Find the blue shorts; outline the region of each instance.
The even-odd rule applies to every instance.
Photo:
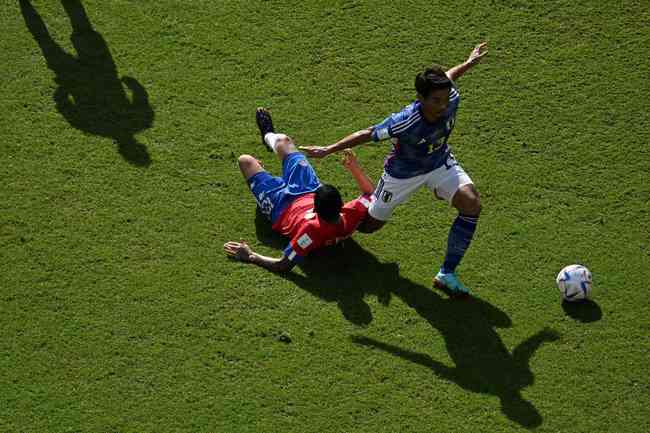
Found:
[[[282,165],[282,177],[276,177],[265,171],[260,172],[248,179],[249,186],[262,213],[268,217],[272,224],[276,222],[280,215],[293,200],[302,195],[313,192],[320,186],[320,181],[304,154],[297,151],[286,156]]]

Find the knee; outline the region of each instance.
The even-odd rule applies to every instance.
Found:
[[[469,186],[461,189],[458,193],[458,197],[454,199],[454,205],[459,211],[461,213],[468,216],[478,217],[480,215],[482,207],[479,193],[471,184]]]
[[[478,193],[477,193],[468,199],[463,212],[464,214],[477,217],[480,215],[482,207],[480,197]]]
[[[257,161],[253,156],[245,154],[239,156],[238,161],[239,166],[242,170],[248,167],[257,162]]]
[[[293,140],[289,137],[283,134],[280,134],[276,142],[275,149],[277,153],[289,153],[295,150],[295,146]]]

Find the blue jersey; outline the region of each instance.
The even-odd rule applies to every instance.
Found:
[[[408,178],[427,173],[444,165],[450,152],[447,142],[454,126],[456,114],[460,100],[460,95],[456,87],[452,87],[450,91],[448,108],[433,124],[425,120],[422,114],[419,101],[413,102],[398,113],[394,113],[379,124],[374,127],[372,134],[372,141],[380,141],[390,138],[393,144],[393,150],[386,158],[384,168],[389,175],[396,178]]]

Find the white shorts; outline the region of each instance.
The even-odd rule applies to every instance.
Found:
[[[404,179],[393,178],[384,171],[374,192],[375,199],[370,206],[369,213],[373,218],[387,222],[396,207],[410,198],[423,184],[439,198],[445,200],[451,204],[454,194],[464,185],[473,184],[472,180],[451,154],[446,164],[428,173],[413,177]]]

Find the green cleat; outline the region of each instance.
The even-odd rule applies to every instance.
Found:
[[[442,273],[440,270],[434,278],[434,286],[444,292],[450,296],[455,297],[465,297],[470,295],[470,290],[462,284],[455,273]]]

